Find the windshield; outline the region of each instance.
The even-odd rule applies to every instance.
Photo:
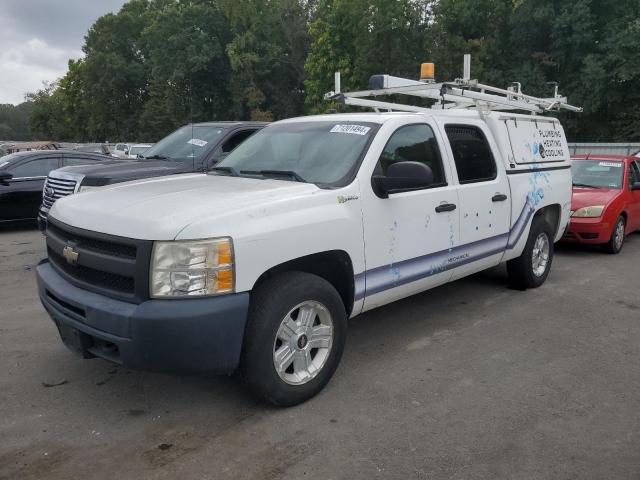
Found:
[[[286,180],[301,181],[325,185],[338,186],[350,177],[353,171],[357,168],[366,146],[375,133],[377,125],[364,122],[355,123],[315,121],[275,124],[267,127],[247,139],[218,164],[216,169],[221,172],[226,170],[241,175],[259,175]]]
[[[572,170],[573,184],[577,186],[596,188],[617,189],[621,189],[623,184],[624,163],[619,161],[601,160],[593,159],[595,160],[573,160],[571,170]]]
[[[0,169],[7,168],[9,167],[12,162],[20,159],[24,157],[24,152],[17,152],[10,154],[0,157]]]
[[[157,160],[184,161],[188,160],[191,161],[200,159],[209,149],[212,143],[217,143],[225,129],[214,126],[207,126],[187,125],[177,130],[161,140],[142,154],[144,159]]]

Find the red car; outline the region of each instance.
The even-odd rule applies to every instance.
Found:
[[[572,157],[573,192],[570,223],[562,240],[588,244],[599,244],[609,253],[619,253],[622,248],[626,235],[640,229],[640,158],[635,156],[603,155],[578,155]]]

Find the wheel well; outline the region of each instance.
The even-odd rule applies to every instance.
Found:
[[[297,271],[314,274],[326,280],[334,286],[341,297],[344,304],[347,315],[350,315],[353,307],[354,299],[354,276],[352,263],[350,257],[345,251],[337,250],[333,250],[309,255],[292,260],[276,266],[268,270],[259,277],[254,287],[266,280],[284,272]]]
[[[556,238],[558,232],[561,215],[561,209],[560,205],[556,204],[552,204],[542,208],[536,212],[534,218],[542,216],[547,223],[553,228],[554,232],[553,237]]]
[[[626,211],[623,211],[619,214],[624,217],[625,221],[625,225],[628,220],[628,216]]]

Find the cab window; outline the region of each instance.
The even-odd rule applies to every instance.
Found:
[[[452,151],[460,184],[488,181],[495,179],[497,175],[497,167],[488,142],[481,130],[477,127],[466,125],[446,125],[445,129]]]
[[[229,153],[232,151],[241,143],[254,133],[257,131],[252,129],[253,130],[245,130],[238,132],[234,134],[227,140],[226,140],[222,146],[222,153]]]
[[[43,159],[32,160],[21,164],[9,170],[13,175],[14,179],[29,177],[46,177],[50,171],[58,168],[59,164],[59,160],[56,158],[41,158]]]
[[[429,188],[447,185],[439,147],[431,127],[425,124],[416,124],[404,126],[395,131],[387,143],[374,170],[374,175],[386,176],[389,166],[397,162],[410,161],[422,163],[429,167],[433,173],[433,183]]]

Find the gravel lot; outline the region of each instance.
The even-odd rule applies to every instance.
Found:
[[[559,247],[550,277],[542,288],[524,292],[506,289],[504,268],[494,269],[352,319],[344,358],[330,385],[317,397],[301,406],[281,411],[253,401],[234,377],[179,377],[128,371],[100,360],[82,361],[66,350],[37,298],[33,267],[44,254],[44,240],[36,229],[4,229],[0,236],[0,479],[174,479],[295,479],[446,478],[589,479],[640,478],[640,234],[632,235],[620,256],[610,256],[590,248]]]

